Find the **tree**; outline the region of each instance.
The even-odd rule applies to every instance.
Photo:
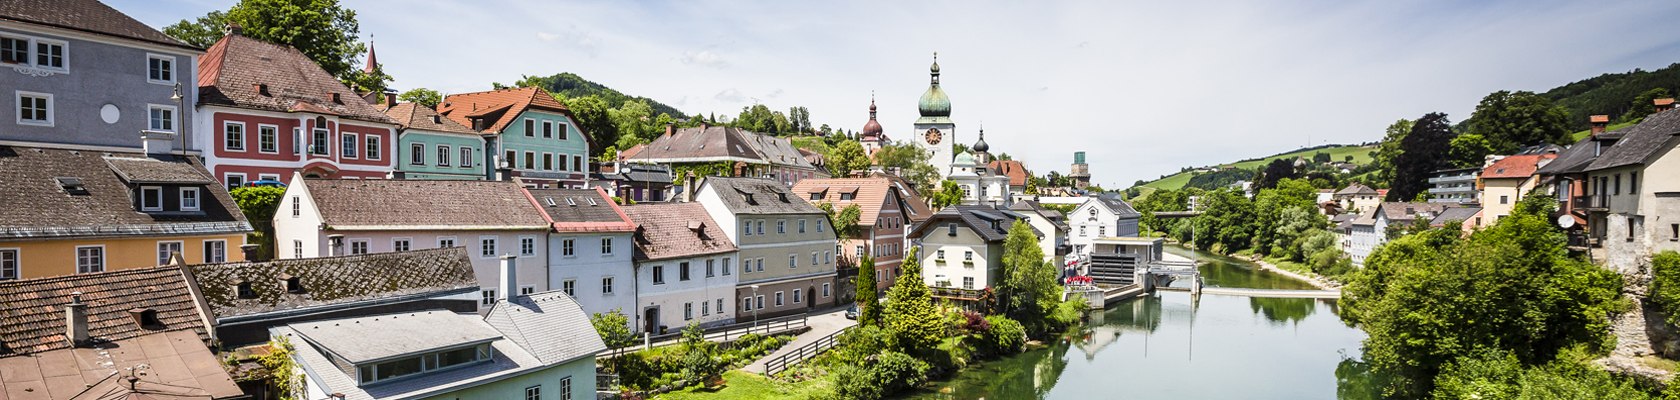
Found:
[[[819,204],[818,208],[827,213],[836,234],[842,238],[848,238],[858,236],[857,228],[858,229],[861,216],[861,210],[858,204],[850,204],[837,211],[833,207],[832,203],[825,202]]]
[[[944,337],[945,325],[931,299],[931,294],[923,280],[918,254],[920,247],[912,247],[904,256],[901,266],[902,273],[888,292],[888,301],[885,308],[884,321],[888,331],[892,333],[896,347],[908,353],[917,354],[926,354],[934,350],[934,346]]]
[[[928,197],[932,203],[933,208],[938,209],[953,205],[961,204],[964,199],[964,192],[959,184],[953,181],[945,180],[940,183],[939,190]]]
[[[626,347],[633,345],[635,341],[634,335],[629,328],[628,318],[619,308],[605,313],[595,313],[590,316],[590,321],[596,331],[609,349],[614,349]]]
[[[854,171],[867,171],[871,161],[859,142],[852,140],[847,140],[839,143],[833,150],[827,159],[829,170],[837,176],[845,176]]]
[[[644,143],[652,141],[659,134],[663,133],[664,125],[655,126],[655,119],[651,106],[646,102],[638,99],[627,101],[617,108],[607,110],[607,115],[619,137],[617,141],[620,148],[628,149],[623,137],[633,137],[637,143]]]
[[[1462,168],[1481,167],[1487,155],[1496,153],[1497,151],[1492,143],[1485,139],[1482,135],[1473,133],[1460,134],[1451,140],[1448,149],[1449,156],[1448,164],[1454,168]]]
[[[437,91],[425,88],[416,88],[404,92],[398,95],[398,101],[417,103],[416,104],[435,109],[441,102],[443,97],[441,93]]]
[[[1384,137],[1373,154],[1372,167],[1375,172],[1375,184],[1382,186],[1391,186],[1397,160],[1402,153],[1401,143],[1412,128],[1413,124],[1412,120],[1400,119],[1386,128]]]
[[[1050,331],[1050,326],[1046,320],[1060,301],[1056,268],[1044,260],[1044,254],[1032,227],[1022,220],[1017,220],[1011,225],[1004,244],[1002,279],[996,291],[1005,314],[1020,322],[1036,335]]]
[[[1620,117],[1620,121],[1625,122],[1629,122],[1641,119],[1650,114],[1655,112],[1654,99],[1673,97],[1668,89],[1659,87],[1647,90],[1634,98],[1627,111]]]
[[[791,131],[797,134],[804,134],[813,130],[810,120],[808,108],[800,106],[795,106],[790,109],[787,115]]]
[[[1667,322],[1672,325],[1680,325],[1680,254],[1673,251],[1665,251],[1652,256],[1651,267],[1652,280],[1649,297],[1652,303],[1667,316]]]
[[[1313,155],[1313,162],[1322,164],[1323,163],[1329,163],[1333,161],[1332,157],[1329,153],[1325,152],[1318,152]]]
[[[273,241],[274,235],[273,218],[285,194],[286,188],[270,186],[252,186],[248,187],[240,187],[230,191],[230,195],[256,231],[248,236],[248,243],[258,244],[258,260],[272,258],[275,245]]]
[[[887,145],[877,150],[874,156],[876,163],[884,169],[890,171],[899,171],[900,176],[909,182],[918,193],[929,194],[937,188],[939,173],[930,161],[931,157],[929,152],[916,145],[910,144],[901,145]]]
[[[1524,146],[1549,143],[1558,144],[1568,144],[1571,138],[1571,131],[1567,111],[1547,98],[1528,91],[1497,91],[1484,97],[1477,106],[1470,120],[1469,133],[1479,135],[1487,140],[1494,152],[1501,154],[1510,154]]]
[[[1425,115],[1414,123],[1411,130],[1402,140],[1400,155],[1396,158],[1394,168],[1395,172],[1386,201],[1409,201],[1428,188],[1427,179],[1433,172],[1449,166],[1446,152],[1440,151],[1442,147],[1450,145],[1451,140],[1455,137],[1446,114],[1437,112]]]
[[[1276,186],[1277,182],[1283,179],[1292,179],[1299,178],[1299,174],[1295,169],[1293,161],[1283,158],[1271,160],[1262,171],[1254,185],[1254,189],[1268,189]]]
[[[226,12],[214,11],[193,21],[183,20],[164,28],[163,32],[188,43],[201,47],[208,47],[221,39],[228,23],[238,24],[247,37],[292,47],[314,60],[320,67],[341,80],[348,82],[359,73],[360,57],[367,52],[367,47],[359,41],[359,26],[355,11],[342,7],[337,0],[241,0]]]
[[[1199,197],[1202,214],[1191,220],[1197,233],[1192,239],[1199,249],[1214,249],[1227,254],[1244,249],[1251,245],[1255,228],[1246,222],[1255,220],[1253,202],[1241,193],[1231,189],[1223,189],[1205,193]]]
[[[882,312],[877,289],[877,279],[873,257],[865,255],[858,270],[855,286],[855,300],[858,311],[857,321],[860,326],[877,326],[881,324]]]
[[[555,93],[556,98],[569,108],[577,120],[578,128],[590,136],[594,142],[603,146],[611,146],[621,149],[627,149],[631,146],[618,146],[620,138],[618,128],[612,117],[613,113],[607,101],[596,95],[588,95],[566,99],[560,99],[561,94]],[[599,152],[600,148],[591,148],[592,151]],[[657,126],[659,130],[664,126]]]

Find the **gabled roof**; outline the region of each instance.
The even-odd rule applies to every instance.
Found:
[[[1030,176],[1030,172],[1026,168],[1020,161],[1014,160],[994,160],[987,164],[987,167],[1001,174],[1009,177],[1009,185],[1014,186],[1025,186]]]
[[[634,225],[615,202],[598,187],[591,189],[525,189],[537,206],[541,210],[557,232],[628,232],[636,230]]]
[[[545,365],[552,365],[583,357],[591,357],[607,348],[593,327],[589,317],[573,299],[560,290],[542,293],[516,296],[510,301],[497,302],[484,318],[486,322],[519,346],[532,354]]]
[[[1137,211],[1128,203],[1121,199],[1118,193],[1103,193],[1091,197],[1096,204],[1103,206],[1120,218],[1140,218],[1142,214]]]
[[[627,162],[618,164],[618,170],[614,173],[612,178],[619,179],[629,182],[638,182],[657,183],[667,185],[671,184],[674,178],[673,173],[669,166],[658,164],[636,163],[630,163]]]
[[[881,177],[868,177],[864,178],[840,178],[806,179],[798,181],[791,190],[796,196],[813,204],[831,203],[836,211],[854,204],[859,205],[860,215],[860,224],[868,225],[873,224],[887,205],[888,193],[899,192],[889,179]],[[852,199],[843,199],[845,193],[851,193]],[[812,199],[813,194],[821,196],[817,201]],[[889,206],[900,207],[905,206],[901,203]],[[908,216],[908,212],[901,210],[901,215]]]
[[[1467,206],[1465,207],[1453,207],[1444,209],[1436,216],[1431,221],[1431,226],[1443,226],[1448,222],[1453,221],[1457,221],[1461,222],[1470,221],[1477,215],[1481,213],[1482,207]]]
[[[1536,170],[1536,174],[1547,175],[1555,175],[1580,173],[1597,158],[1595,151],[1598,145],[1596,142],[1603,139],[1589,136],[1577,142],[1566,149],[1558,153],[1557,158]],[[1605,143],[1606,148],[1614,143],[1612,143]]]
[[[885,178],[892,182],[893,186],[899,190],[901,197],[911,214],[907,215],[908,221],[917,222],[923,221],[931,217],[934,212],[929,205],[909,181],[897,175],[883,172],[870,173],[870,177],[880,177]]]
[[[477,137],[479,133],[449,118],[444,118],[433,109],[414,103],[400,103],[388,108],[377,106],[375,108],[383,108],[383,112],[405,130],[413,129],[433,132],[462,134]]]
[[[394,124],[393,120],[363,100],[354,92],[304,54],[293,48],[234,34],[225,37],[213,45],[199,58],[197,82],[200,89],[198,104],[223,106],[280,112],[303,112],[336,116],[368,122]],[[332,94],[338,94],[339,102],[332,102]],[[266,85],[266,91],[259,90],[258,85]]]
[[[188,266],[213,317],[221,320],[284,311],[323,309],[401,299],[457,293],[474,293],[479,286],[465,248],[456,247],[392,253],[380,253],[345,256],[196,265]],[[297,277],[303,289],[300,293],[288,292],[283,279]],[[255,298],[240,298],[236,289],[240,283],[248,283]]]
[[[746,138],[748,143],[757,151],[762,159],[769,164],[802,168],[817,168],[792,144],[790,139],[751,132],[747,132]]]
[[[588,143],[591,148],[597,147],[592,137],[585,131],[571,111],[544,89],[532,87],[493,90],[489,91],[448,95],[438,106],[437,111],[446,117],[468,128],[473,126],[472,119],[483,118],[489,121],[482,133],[501,133],[511,125],[527,110],[534,109],[565,115],[574,122],[574,126]]]
[[[1631,165],[1637,165],[1651,162],[1651,157],[1672,146],[1680,137],[1680,113],[1670,110],[1651,114],[1638,124],[1624,129],[1627,133],[1614,146],[1604,150],[1604,153],[1585,169],[1591,171]]]
[[[629,206],[623,209],[637,227],[634,241],[636,248],[635,256],[637,261],[657,260],[715,254],[736,251],[736,247],[721,228],[708,214],[700,203],[653,203]]]
[[[304,183],[321,214],[322,221],[330,228],[369,227],[392,227],[400,229],[549,229],[549,222],[517,183],[509,181],[303,179]]]
[[[189,287],[187,279],[178,267],[158,267],[0,282],[0,338],[0,358],[70,348],[71,344],[66,337],[66,305],[72,303],[74,292],[80,292],[80,302],[86,304],[90,338],[98,342],[120,341],[158,332],[187,331],[202,340],[208,340],[206,319]],[[160,325],[143,327],[129,314],[133,309],[150,309],[156,313]],[[204,342],[192,343],[202,347]]]
[[[24,356],[0,358],[0,371],[5,371],[4,379],[0,379],[0,393],[5,393],[11,399],[115,399],[158,400],[249,399],[223,368],[221,360],[211,353],[199,336],[190,331],[152,332],[131,338],[84,347],[61,349]],[[129,374],[136,370],[145,370],[139,374]],[[132,382],[128,381],[130,375],[138,379]]]
[[[0,238],[47,238],[93,236],[121,236],[237,233],[250,232],[252,228],[229,195],[193,157],[162,156],[149,158],[141,154],[32,147],[0,146],[0,213]],[[140,212],[135,205],[133,184],[165,182],[174,185],[198,186],[202,197],[199,212]],[[75,178],[87,194],[68,193],[59,178]],[[125,182],[125,177],[138,180]]]
[[[1483,169],[1480,175],[1480,179],[1526,179],[1534,175],[1539,168],[1540,164],[1555,157],[1557,155],[1548,153],[1546,154],[1529,154],[1508,156],[1496,161]]]
[[[670,163],[724,161],[738,161],[752,163],[767,163],[748,138],[754,134],[731,127],[719,126],[704,126],[698,127],[676,129],[670,133],[658,137],[638,150],[632,148],[627,158],[632,161],[654,163]]]
[[[1062,212],[1043,207],[1038,201],[1028,200],[1020,200],[1008,207],[1009,210],[1024,213],[1030,213],[1039,215],[1047,220],[1059,230],[1066,230],[1070,228],[1065,221],[1065,216]]]
[[[1448,203],[1406,202],[1383,202],[1372,213],[1373,222],[1378,213],[1384,218],[1390,221],[1398,221],[1402,222],[1414,220],[1422,213],[1428,213],[1432,219],[1447,209],[1456,207],[1458,204]]]
[[[726,177],[707,177],[702,184],[702,190],[709,188],[721,199],[723,204],[734,214],[823,214],[822,210],[802,199],[798,195],[779,183],[767,179]]]
[[[1337,196],[1350,195],[1378,195],[1377,191],[1365,185],[1357,183],[1355,183],[1333,194]]]
[[[983,205],[955,205],[942,209],[926,222],[918,225],[907,237],[918,238],[928,234],[944,234],[937,230],[944,229],[944,222],[957,222],[974,232],[987,242],[1001,242],[1007,238],[1008,232],[1015,220],[1026,220],[1026,216],[1006,209]],[[998,229],[992,229],[991,225],[993,221],[998,221]],[[1035,235],[1044,235],[1034,228]]]
[[[288,324],[297,334],[341,359],[353,364],[357,364],[452,347],[489,342],[502,337],[501,333],[487,325],[455,313],[442,310],[396,313]]]
[[[175,39],[97,0],[0,0],[0,20],[8,20],[140,41],[155,44],[197,51],[199,49]]]

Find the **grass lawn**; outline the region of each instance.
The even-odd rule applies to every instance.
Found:
[[[1264,261],[1286,270],[1309,276],[1313,276],[1317,274],[1312,271],[1310,267],[1304,264],[1284,259],[1280,257],[1265,257]]]
[[[659,395],[653,398],[660,399],[748,400],[795,399],[810,399],[830,392],[832,385],[829,376],[796,383],[786,383],[772,380],[753,373],[740,370],[731,370],[724,373],[725,384],[721,387],[708,389],[695,387]]]
[[[1353,156],[1353,164],[1364,165],[1372,161],[1370,153],[1376,150],[1376,146],[1342,146],[1322,149],[1305,150],[1275,155],[1260,159],[1240,162],[1232,164],[1224,164],[1220,166],[1231,166],[1246,169],[1257,169],[1276,159],[1285,158],[1292,159],[1296,157],[1304,157],[1310,159],[1316,152],[1325,152],[1330,154],[1332,160],[1338,162],[1345,161],[1347,156]],[[1189,172],[1181,172],[1157,180],[1145,183],[1142,187],[1160,190],[1175,190],[1182,189],[1189,181],[1193,174]]]

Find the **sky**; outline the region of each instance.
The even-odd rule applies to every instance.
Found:
[[[734,116],[744,107],[760,102],[776,110],[807,106],[813,123],[858,131],[868,119],[867,107],[873,95],[887,137],[910,141],[918,97],[928,88],[931,55],[938,51],[943,89],[950,95],[958,143],[973,143],[982,125],[993,153],[1009,153],[1037,174],[1068,170],[1075,151],[1086,151],[1094,182],[1113,189],[1194,167],[1274,154],[1312,145],[1377,141],[1391,122],[1440,110],[1456,121],[1467,118],[1480,98],[1498,89],[1539,91],[1605,73],[1656,69],[1680,61],[1680,37],[1667,29],[1680,14],[1680,1],[1268,1],[1218,2],[1164,1],[781,1],[729,2],[340,0],[357,13],[363,37],[374,42],[379,61],[399,91],[422,86],[449,93],[488,90],[492,82],[512,83],[522,76],[570,72],[629,94],[649,97],[687,112]],[[231,6],[234,0],[105,0],[114,7],[156,27]]]

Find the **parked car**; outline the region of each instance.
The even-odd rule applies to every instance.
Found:
[[[855,304],[847,309],[844,314],[845,318],[853,320],[857,320],[859,313],[859,307]]]
[[[277,180],[267,179],[263,179],[246,183],[246,187],[276,187],[285,188],[287,185]]]

